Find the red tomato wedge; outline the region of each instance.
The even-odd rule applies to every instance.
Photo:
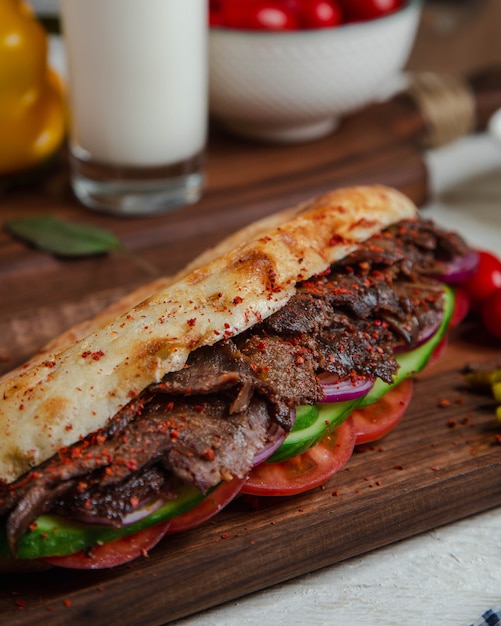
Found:
[[[447,349],[449,343],[449,339],[448,335],[444,335],[443,337],[434,349],[427,362],[424,368],[429,368],[441,358]]]
[[[325,437],[317,444],[302,454],[286,461],[274,463],[262,463],[252,470],[242,488],[240,493],[264,496],[273,496],[292,495],[304,492],[322,484],[346,464],[352,454],[355,444],[356,434],[353,420],[349,417],[346,421]]]
[[[412,379],[406,379],[388,392],[375,403],[362,409],[357,409],[352,413],[351,417],[354,423],[356,434],[356,444],[362,444],[371,442],[381,438],[389,432],[399,423],[409,404],[412,397],[413,389],[413,383]]]
[[[147,553],[163,538],[170,524],[170,520],[145,529],[126,537],[122,537],[105,544],[94,546],[89,553],[80,552],[64,556],[45,557],[41,560],[55,566],[76,569],[103,569],[113,567],[127,563]]]
[[[221,484],[199,504],[185,513],[171,519],[170,524],[167,530],[167,534],[171,534],[185,531],[195,527],[208,520],[226,506],[240,491],[246,479],[241,479],[233,478],[233,480],[226,481]]]
[[[449,331],[454,328],[465,319],[469,312],[471,307],[471,300],[466,290],[461,287],[456,287],[454,294],[454,308],[449,324]]]

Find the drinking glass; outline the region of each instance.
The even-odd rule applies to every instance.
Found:
[[[68,90],[70,125],[70,162],[72,187],[78,199],[90,208],[122,216],[155,214],[195,202],[201,197],[204,181],[204,153],[206,141],[208,109],[207,80],[207,0],[60,0],[61,20],[68,65]]]

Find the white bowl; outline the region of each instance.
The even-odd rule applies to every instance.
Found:
[[[232,132],[258,140],[281,142],[295,142],[315,139],[330,133],[336,126],[342,116],[372,102],[386,97],[393,81],[399,76],[407,60],[413,44],[420,17],[421,0],[411,0],[400,10],[384,17],[365,22],[347,24],[327,29],[273,32],[211,28],[209,36],[209,103],[211,115]]]

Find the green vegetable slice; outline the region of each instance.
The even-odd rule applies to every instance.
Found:
[[[312,406],[298,406],[296,421],[293,429],[288,435],[277,450],[266,461],[271,463],[288,460],[304,452],[317,443],[338,426],[345,421],[358,405],[362,399],[332,403],[325,403]]]
[[[109,526],[79,522],[66,519],[58,515],[46,514],[37,518],[36,523],[20,540],[16,557],[23,559],[34,559],[49,556],[59,556],[76,553],[87,549],[96,544],[109,542],[119,538],[124,537],[182,514],[199,504],[206,496],[193,486],[184,485],[176,499],[167,502],[149,515],[131,524],[117,528]],[[0,535],[0,555],[9,555],[5,530]]]

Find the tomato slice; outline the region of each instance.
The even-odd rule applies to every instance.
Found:
[[[273,496],[292,495],[304,492],[322,484],[346,464],[352,454],[355,444],[356,434],[353,420],[349,417],[346,421],[325,437],[317,444],[302,454],[285,461],[273,463],[264,462],[253,469],[242,487],[241,492],[247,494],[266,496]]]
[[[428,368],[430,367],[440,359],[448,348],[449,340],[448,335],[444,335],[441,340],[434,349],[425,367]]]
[[[45,557],[41,560],[55,566],[76,569],[102,569],[109,568],[124,564],[144,555],[156,545],[166,533],[171,522],[169,520],[132,534],[101,545],[96,545],[88,552],[80,552],[64,556]]]
[[[470,311],[471,305],[470,297],[467,292],[463,287],[457,287],[454,292],[454,308],[449,324],[449,329],[451,330],[464,320]]]
[[[167,534],[172,534],[185,531],[201,524],[209,519],[227,505],[240,491],[246,479],[241,479],[233,478],[232,480],[223,482],[199,504],[192,509],[172,519],[167,530]]]
[[[412,397],[413,389],[413,380],[408,378],[389,391],[376,402],[364,408],[355,410],[351,416],[354,423],[356,434],[356,444],[362,444],[374,441],[382,437],[392,430],[400,421],[408,406]]]

